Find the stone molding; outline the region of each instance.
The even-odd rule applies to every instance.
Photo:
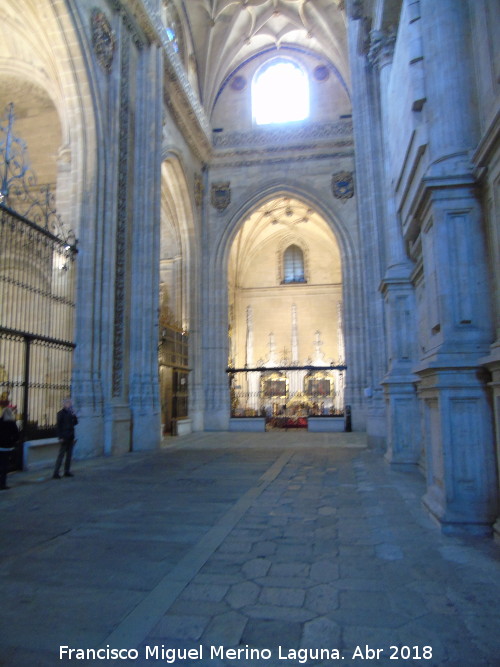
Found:
[[[120,16],[130,35],[132,40],[138,49],[142,49],[147,44],[148,38],[146,34],[142,34],[137,23],[133,19],[125,8],[120,0],[112,0],[112,7]]]
[[[352,120],[335,122],[307,124],[299,127],[257,128],[241,132],[235,131],[216,135],[213,139],[213,148],[242,147],[261,147],[279,146],[288,147],[299,142],[306,142],[309,148],[311,141],[331,141],[339,138],[352,137],[353,131]]]
[[[332,123],[313,124],[297,128],[260,128],[243,132],[231,132],[214,139],[214,148],[212,167],[228,166],[239,167],[251,166],[257,162],[264,162],[268,165],[274,165],[315,160],[338,160],[354,157],[354,145],[351,120]]]
[[[276,157],[276,150],[271,149],[264,151],[235,151],[215,155],[214,160],[211,165],[211,170],[219,168],[225,169],[229,167],[249,167],[253,166],[257,163],[265,163],[266,166],[275,165],[297,164],[311,161],[326,160],[334,161],[345,159],[352,159],[354,155],[354,148],[351,141],[345,144],[350,147],[350,150],[315,153],[311,151],[307,154],[302,153],[302,147],[295,147],[280,157]]]
[[[116,245],[115,264],[115,279],[113,343],[112,382],[113,397],[117,397],[121,395],[123,384],[124,339],[125,317],[127,233],[128,170],[129,166],[128,155],[128,145],[130,128],[129,107],[129,78],[130,74],[129,53],[128,43],[122,51],[120,95],[118,153],[118,163],[119,167],[118,176]]]
[[[164,69],[165,101],[192,150],[201,161],[208,162],[211,151],[210,141],[211,131],[210,124],[204,109],[189,83],[188,78],[180,58],[167,35],[166,30],[156,6],[154,0],[129,0],[126,4],[130,7],[130,11],[126,11],[121,0],[112,0],[113,7],[119,12],[126,22],[127,27],[134,32],[134,43],[144,45],[148,42],[160,46],[164,56]]]
[[[211,151],[210,141],[211,127],[204,108],[195,94],[189,82],[184,67],[167,34],[166,29],[152,0],[144,0],[140,3],[135,0],[138,5],[142,4],[147,11],[141,10],[148,25],[157,42],[161,45],[164,54],[165,76],[165,98],[179,126],[193,151],[200,160],[206,163],[209,159]]]
[[[491,122],[484,132],[472,157],[473,163],[481,168],[487,165],[493,158],[496,152],[500,150],[500,110],[498,110]]]

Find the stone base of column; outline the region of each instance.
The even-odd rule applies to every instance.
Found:
[[[86,459],[104,455],[104,444],[103,423],[102,416],[83,416],[78,413],[79,422],[76,428],[76,438],[77,440],[74,451],[74,455],[75,459]]]
[[[422,449],[417,395],[415,385],[416,378],[413,376],[409,378],[386,377],[382,383],[385,394],[387,417],[387,448],[385,459],[392,465],[418,465],[422,457]]]
[[[192,424],[192,432],[199,432],[204,430],[204,397],[202,389],[200,386],[194,386],[190,392],[189,410],[188,414]]]
[[[493,408],[495,428],[496,454],[497,471],[500,482],[500,341],[492,346],[490,355],[486,359],[481,359],[481,363],[491,372],[491,381],[489,385]],[[500,537],[500,513],[496,524],[496,534]],[[499,500],[500,498],[500,488],[499,490]],[[500,512],[500,505],[498,511]]]
[[[210,431],[229,431],[230,412],[229,401],[229,387],[218,385],[207,391],[205,406],[205,415],[204,422],[205,430]]]
[[[112,404],[107,406],[105,413],[105,426],[104,430],[105,436],[104,454],[108,455],[114,455],[126,453],[131,451],[131,417],[129,405]]]
[[[497,516],[497,499],[498,491],[491,408],[487,395],[485,372],[479,367],[457,367],[451,368],[428,368],[417,371],[421,379],[418,391],[422,404],[423,436],[426,449],[427,491],[423,499],[424,505],[440,523],[444,533],[457,534],[490,535]]]
[[[156,414],[134,414],[133,418],[132,437],[131,447],[133,451],[148,451],[158,449],[161,445],[161,440],[160,433],[161,429],[160,422],[160,416],[157,412]]]
[[[366,424],[367,440],[368,448],[376,449],[382,452],[386,451],[387,442],[386,419],[384,407],[379,405],[372,405],[368,408]],[[354,428],[352,430],[358,430],[360,429]]]

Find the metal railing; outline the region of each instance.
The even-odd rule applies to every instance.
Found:
[[[232,418],[245,417],[265,417],[267,423],[274,427],[299,428],[307,426],[307,417],[344,417],[344,401],[345,365],[323,367],[311,366],[289,366],[273,368],[238,369],[228,368],[229,384]]]
[[[41,438],[55,434],[56,415],[64,396],[70,395],[72,367],[73,336],[76,241],[73,232],[63,222],[55,209],[55,194],[49,184],[38,185],[36,174],[31,170],[25,142],[14,134],[14,105],[10,103],[0,121],[0,407],[11,406],[22,433],[22,439]]]
[[[0,203],[0,402],[13,408],[24,439],[47,437],[55,433],[56,414],[65,395],[70,394],[73,349],[75,261],[76,247],[61,239],[48,230],[37,225]]]

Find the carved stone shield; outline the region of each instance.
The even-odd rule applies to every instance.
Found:
[[[220,183],[213,183],[211,190],[211,200],[212,206],[216,209],[220,211],[224,210],[229,204],[231,200],[230,182],[222,182]]]
[[[91,15],[92,41],[93,46],[97,59],[105,71],[110,71],[114,55],[116,40],[114,33],[106,16],[101,10],[94,8]]]
[[[342,171],[332,175],[332,191],[335,198],[342,199],[347,199],[353,197],[354,191],[353,172]]]

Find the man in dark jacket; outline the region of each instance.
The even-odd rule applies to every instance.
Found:
[[[73,410],[71,399],[68,398],[63,400],[63,408],[57,414],[57,434],[60,445],[60,449],[57,457],[53,475],[53,479],[61,479],[59,472],[64,457],[65,457],[64,472],[64,476],[69,477],[74,476],[70,471],[72,453],[75,441],[75,427],[78,422],[76,415]]]
[[[9,471],[10,456],[14,450],[16,444],[19,439],[19,431],[15,421],[15,417],[10,407],[0,408],[3,411],[0,418],[0,490],[5,490],[9,488],[7,485],[7,475]]]

